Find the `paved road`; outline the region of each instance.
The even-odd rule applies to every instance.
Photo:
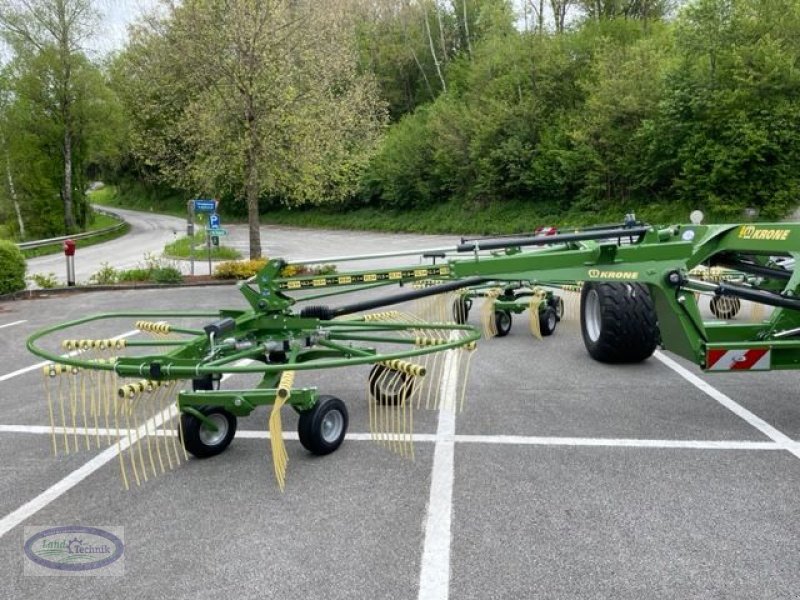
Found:
[[[188,598],[409,600],[564,599],[782,600],[796,598],[800,584],[799,457],[800,420],[794,372],[705,376],[693,367],[662,353],[639,365],[607,366],[588,359],[575,325],[561,324],[554,335],[538,343],[529,336],[525,315],[516,318],[509,336],[481,341],[470,372],[465,411],[456,416],[424,410],[415,413],[416,460],[403,460],[369,441],[364,395],[366,367],[299,374],[297,385],[311,385],[346,400],[351,418],[348,438],[340,449],[325,458],[308,455],[295,438],[296,417],[290,409],[282,412],[290,462],[285,493],[275,487],[266,432],[268,413],[262,408],[240,421],[236,438],[226,453],[209,460],[193,460],[126,493],[121,486],[116,455],[102,448],[51,457],[47,410],[37,360],[25,352],[21,341],[35,329],[97,311],[243,306],[234,287],[83,293],[0,305],[0,598],[40,598],[45,585],[64,597],[132,599]],[[26,525],[124,527],[125,577],[30,577],[22,569]],[[89,332],[94,338],[129,332],[129,321],[100,323]],[[226,387],[247,386],[235,377]]]
[[[167,597],[288,599],[315,598],[385,600],[667,599],[784,600],[798,597],[800,542],[800,420],[794,371],[709,376],[661,351],[642,364],[617,366],[598,364],[587,357],[576,324],[562,323],[553,336],[537,342],[528,333],[527,315],[518,316],[508,337],[481,341],[470,371],[464,413],[421,411],[415,414],[416,460],[408,462],[369,442],[364,393],[367,367],[298,374],[298,386],[314,385],[347,401],[351,432],[341,448],[327,457],[312,457],[288,434],[289,467],[286,492],[280,493],[274,483],[266,433],[268,412],[262,408],[240,421],[236,438],[226,453],[209,460],[193,460],[128,492],[122,490],[115,446],[51,457],[47,407],[37,360],[24,350],[23,339],[39,328],[92,313],[115,310],[244,307],[234,287],[205,288],[101,292],[0,303],[0,598],[39,598],[46,584],[65,597],[147,600]],[[26,525],[125,527],[125,577],[28,577],[22,567]],[[303,257],[339,252],[341,243],[351,248],[405,247],[411,238],[335,232],[323,234],[268,228],[267,246]],[[106,338],[131,331],[131,320],[102,322],[68,337]],[[283,410],[284,430],[293,434],[298,420],[291,410]],[[234,377],[225,387],[253,385]],[[480,311],[472,310],[469,321],[477,326]]]
[[[456,246],[458,236],[439,236],[379,233],[324,230],[265,225],[261,227],[262,250],[263,256],[302,260],[347,255],[359,255]],[[150,213],[103,207],[107,211],[116,213],[132,225],[130,233],[124,237],[101,244],[81,248],[79,241],[75,259],[76,282],[86,282],[106,263],[119,270],[133,268],[143,264],[147,255],[157,256],[162,253],[165,245],[185,233],[186,221],[180,218]],[[54,273],[60,282],[66,281],[65,256],[58,254],[28,260],[28,274],[41,273]],[[230,234],[222,240],[224,244],[237,249],[245,257],[249,255],[248,228],[243,224],[222,224]],[[369,266],[380,267],[401,264],[414,264],[420,258],[410,257],[369,260]],[[208,262],[199,257],[194,268],[195,275],[209,274]],[[175,265],[185,274],[191,271],[189,261],[176,261]],[[365,262],[348,263],[359,269]]]
[[[76,282],[89,282],[90,277],[100,269],[103,263],[107,263],[117,269],[130,269],[144,263],[146,254],[160,254],[166,244],[185,232],[185,221],[178,218],[156,214],[113,208],[103,209],[117,214],[131,225],[130,232],[121,238],[104,243],[85,247],[78,240],[75,261]],[[66,281],[65,257],[60,253],[28,260],[28,274],[43,273],[54,273],[60,282]]]

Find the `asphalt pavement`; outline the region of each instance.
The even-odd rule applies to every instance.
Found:
[[[798,597],[800,446],[800,410],[796,402],[796,373],[784,372],[705,375],[694,366],[661,350],[640,365],[612,366],[593,362],[584,350],[577,323],[560,323],[554,335],[539,341],[529,336],[527,314],[516,316],[508,337],[481,340],[466,383],[466,407],[460,414],[420,410],[415,416],[415,461],[403,459],[370,441],[365,391],[368,366],[303,373],[298,383],[344,399],[350,413],[350,431],[340,450],[321,458],[306,453],[293,434],[298,423],[292,410],[283,410],[289,460],[285,492],[275,486],[264,407],[240,421],[237,436],[225,453],[208,460],[191,459],[163,475],[124,491],[115,445],[53,457],[40,360],[25,351],[24,339],[39,328],[92,313],[105,311],[240,308],[246,305],[234,286],[73,294],[0,304],[0,509],[0,598],[28,599],[49,595],[87,599],[236,598],[431,599],[786,599]],[[124,527],[124,576],[40,577],[24,574],[25,526]],[[82,329],[78,334],[96,337],[130,334],[134,323],[121,319]],[[287,252],[338,252],[336,239],[308,233],[306,247],[284,248]],[[247,387],[253,383],[235,376],[223,385]],[[342,243],[357,248],[360,234],[350,233]],[[318,250],[310,240],[328,239],[330,245]],[[478,310],[471,311],[470,323],[479,325]]]

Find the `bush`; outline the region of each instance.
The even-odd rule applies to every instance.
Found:
[[[181,272],[178,268],[171,266],[164,266],[152,270],[150,274],[150,278],[157,283],[181,283],[183,280],[183,276]]]
[[[254,259],[256,260],[234,261],[224,262],[217,265],[214,271],[214,277],[222,279],[247,279],[253,276],[264,267],[266,263],[266,259]]]
[[[110,285],[115,284],[119,276],[116,269],[106,262],[102,262],[101,265],[101,269],[90,277],[90,282],[100,285]]]
[[[215,269],[214,273],[214,277],[221,279],[247,279],[257,274],[268,263],[266,258],[241,261],[232,261],[220,263]],[[280,277],[290,277],[308,275],[328,275],[336,273],[336,267],[333,265],[324,265],[309,267],[298,265],[288,265],[280,272]]]
[[[15,244],[11,242],[0,240],[0,295],[5,294],[9,294],[26,289],[25,277],[26,269],[26,263],[22,254]]]
[[[32,281],[36,286],[42,289],[50,289],[58,287],[59,283],[55,273],[50,272],[48,273],[35,273],[28,277],[28,280]]]

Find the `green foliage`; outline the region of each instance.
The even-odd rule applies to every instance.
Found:
[[[25,280],[26,264],[24,258],[16,245],[8,241],[0,240],[0,295],[8,294],[23,290],[26,288]]]
[[[154,269],[150,273],[150,279],[157,283],[179,283],[183,281],[183,276],[180,270],[173,266],[164,266]]]
[[[99,271],[90,276],[90,282],[100,285],[111,285],[117,282],[119,276],[119,272],[107,262],[103,262]]]
[[[220,279],[235,279],[240,280],[247,279],[254,276],[267,264],[267,258],[239,261],[231,261],[221,263],[215,267],[214,273],[214,277]],[[337,271],[335,265],[320,265],[316,266],[294,265],[288,265],[281,270],[280,277],[289,277],[305,275],[326,275],[335,274]]]
[[[36,273],[27,277],[28,280],[33,282],[38,288],[45,289],[50,289],[58,287],[59,283],[55,273],[50,272],[48,273]]]
[[[164,249],[164,255],[169,258],[180,259],[188,259],[191,255],[191,249],[194,245],[194,254],[196,258],[205,258],[209,255],[206,243],[205,233],[199,232],[195,234],[193,240],[186,236],[181,237],[166,245]],[[211,256],[212,260],[234,260],[240,258],[241,254],[233,248],[222,245],[211,247]]]
[[[143,264],[132,269],[118,270],[107,263],[102,263],[102,268],[90,277],[91,282],[100,285],[111,285],[118,283],[152,282],[159,283],[179,283],[183,281],[182,273],[177,267],[161,258],[151,254],[146,254]]]

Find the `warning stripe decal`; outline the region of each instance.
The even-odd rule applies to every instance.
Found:
[[[752,348],[748,349],[727,350],[723,349],[711,349],[707,350],[706,359],[706,370],[711,371],[756,370],[769,370],[771,367],[771,353],[769,348]]]

